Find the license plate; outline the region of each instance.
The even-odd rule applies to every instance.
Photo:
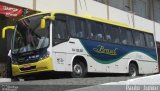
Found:
[[[32,67],[28,64],[24,64],[23,67],[25,68],[29,68]]]

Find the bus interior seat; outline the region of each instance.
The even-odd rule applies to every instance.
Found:
[[[111,36],[110,35],[106,35],[106,37],[107,41],[111,41]]]
[[[135,41],[136,46],[140,46],[140,41],[138,40]]]
[[[49,42],[49,39],[45,37],[42,37],[39,41],[37,48],[37,49],[42,48],[47,46]]]
[[[82,32],[78,32],[77,34],[77,38],[78,37],[82,38],[83,37],[83,33]]]
[[[93,39],[94,38],[94,34],[92,33],[90,33],[90,38]]]
[[[57,34],[57,38],[59,38],[60,40],[61,37],[59,33]]]
[[[119,43],[119,39],[117,37],[114,41],[114,43]]]
[[[122,44],[127,44],[127,40],[122,40]]]
[[[150,42],[150,47],[154,47],[154,43],[152,42]]]
[[[96,36],[96,40],[100,40],[99,41],[103,40],[103,38],[102,34],[97,34]]]

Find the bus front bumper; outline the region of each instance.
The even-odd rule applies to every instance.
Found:
[[[35,73],[49,71],[53,71],[53,68],[52,61],[51,57],[48,57],[48,58],[41,60],[37,61],[39,62],[25,64],[19,65],[12,64],[12,76],[26,75]]]

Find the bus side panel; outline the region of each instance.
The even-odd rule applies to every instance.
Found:
[[[57,45],[52,48],[52,54],[53,64],[55,68],[53,69],[56,71],[67,71],[71,72],[72,70],[72,65],[73,61],[76,56],[81,56],[85,58],[87,62],[88,67],[92,67],[88,69],[90,70],[89,71],[93,72],[96,70],[92,68],[94,67],[93,64],[94,61],[90,58],[89,57],[87,53],[81,44],[78,39],[74,39],[72,38],[70,39],[69,40],[69,41],[62,43],[61,43]]]
[[[111,44],[107,43],[84,40],[75,39],[71,38],[69,41],[59,44],[53,47],[53,53],[55,53],[54,58],[54,63],[55,71],[72,71],[72,65],[73,61],[76,56],[81,56],[85,58],[87,62],[88,68],[88,72],[107,73],[128,73],[129,67],[129,62],[133,60],[137,62],[139,69],[139,73],[141,74],[156,73],[157,71],[157,62],[155,59],[156,59],[154,52],[154,50],[149,50],[132,47],[124,46],[115,44]],[[62,63],[58,63],[58,60],[56,60],[60,58],[63,62]],[[148,67],[148,66],[152,66],[153,67]]]
[[[93,62],[96,70],[95,72],[102,72],[119,73],[127,73],[129,69],[129,64],[131,60],[135,60],[133,61],[140,60],[149,61],[153,62],[157,62],[156,50],[154,49],[145,48],[130,46],[117,44],[111,43],[100,42],[91,40],[85,40],[81,39],[80,41],[84,48],[87,52],[88,56],[89,54],[95,62]],[[154,68],[158,67],[156,65],[152,65],[153,67],[150,72],[144,72],[145,74],[150,73],[154,73],[156,72]],[[144,65],[139,64],[139,62],[137,62],[140,67],[140,68],[147,69],[149,65],[148,64],[143,66]],[[141,73],[141,69],[139,69],[140,74]],[[145,62],[144,63],[145,65]]]
[[[65,64],[66,68],[66,71],[72,71],[72,65],[75,57],[78,56],[84,57],[87,63],[88,67],[88,71],[91,72],[95,72],[95,69],[92,67],[94,67],[93,63],[94,61],[91,57],[90,58],[88,54],[80,42],[79,39],[69,38],[71,39],[67,42],[66,47],[67,45],[66,49],[67,47],[66,52],[67,53],[66,60],[66,66]]]
[[[152,62],[142,61],[138,61],[139,67],[139,74],[145,74],[158,73],[158,63],[156,62]],[[147,66],[146,67],[146,65],[147,65]]]
[[[107,73],[105,72],[110,73],[128,73],[129,69],[129,64],[132,60],[133,61],[137,62],[138,66],[139,70],[138,68],[140,74],[146,74],[157,73],[158,71],[158,65],[157,61],[156,61],[148,56],[138,52],[133,52],[125,56],[121,59],[118,59],[120,60],[109,64],[102,64],[95,61],[93,62],[95,66],[94,67],[95,71],[93,72],[103,72]],[[141,56],[146,58],[146,59],[145,61],[143,57],[143,60],[139,58],[138,60],[137,57],[138,59],[137,54],[141,55]],[[93,58],[92,61],[94,60]]]
[[[61,43],[56,45],[52,48],[52,56],[54,68],[54,71],[65,71],[66,59],[66,54],[67,46],[67,42],[63,42],[65,43]]]
[[[158,71],[158,61],[155,60],[157,59],[154,59],[151,57],[147,55],[140,52],[137,52],[136,55],[135,59],[136,57],[138,61],[139,71],[140,74],[146,74],[157,73]]]

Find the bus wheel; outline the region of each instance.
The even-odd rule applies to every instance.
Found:
[[[134,77],[138,75],[138,67],[133,63],[132,62],[129,66],[129,76]]]
[[[72,67],[72,71],[71,76],[74,78],[81,78],[85,77],[86,73],[87,73],[85,65],[81,62],[75,62]]]

